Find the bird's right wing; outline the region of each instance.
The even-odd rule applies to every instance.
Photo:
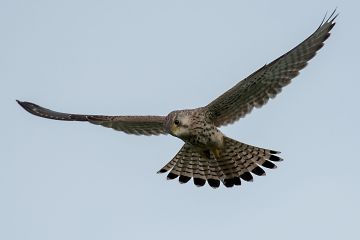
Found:
[[[85,121],[89,122],[93,124],[100,125],[130,134],[141,135],[152,135],[167,134],[164,127],[165,117],[163,116],[114,116],[92,115],[71,114],[58,112],[47,109],[33,103],[29,102],[16,101],[27,111],[32,114],[40,117],[47,118],[55,120],[72,121]]]
[[[334,21],[337,16],[334,11],[326,21],[323,21],[316,31],[305,40],[287,53],[261,68],[237,84],[205,107],[210,114],[212,120],[216,126],[226,125],[235,121],[249,113],[255,107],[262,107],[270,98],[274,98],[281,90],[285,86],[290,83],[291,80],[298,75],[300,70],[304,68],[309,60],[313,58],[318,50],[324,45],[324,41],[330,36],[330,31],[336,23]]]

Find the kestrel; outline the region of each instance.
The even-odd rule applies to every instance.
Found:
[[[309,60],[313,58],[318,50],[324,45],[324,41],[330,36],[330,31],[335,25],[334,21],[337,16],[334,11],[327,20],[323,20],[319,27],[308,38],[291,50],[270,63],[265,65],[204,107],[199,108],[173,111],[166,116],[111,116],[70,114],[53,111],[29,102],[17,101],[25,110],[37,116],[56,120],[71,121],[84,121],[110,128],[130,134],[141,135],[150,135],[169,134],[181,139],[185,142],[180,150],[171,161],[158,171],[158,173],[169,172],[166,179],[174,179],[179,177],[179,183],[186,183],[192,178],[196,186],[204,186],[207,181],[212,188],[218,188],[221,182],[227,187],[241,184],[241,180],[248,181],[253,181],[252,173],[259,176],[266,175],[262,167],[273,169],[277,166],[273,163],[283,160],[277,155],[281,152],[253,146],[232,139],[224,135],[218,128],[236,121],[252,111],[254,107],[258,108],[264,105],[270,98],[274,98],[284,86],[288,85],[292,79],[298,75],[300,70],[304,68]]]

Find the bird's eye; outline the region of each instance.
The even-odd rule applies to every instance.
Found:
[[[179,125],[180,123],[180,121],[176,119],[174,122],[175,125]]]

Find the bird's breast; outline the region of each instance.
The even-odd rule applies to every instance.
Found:
[[[224,136],[216,127],[206,126],[205,127],[193,129],[192,133],[188,138],[184,139],[184,141],[189,143],[194,146],[201,149],[208,150],[217,149],[221,149],[223,145],[223,140]]]

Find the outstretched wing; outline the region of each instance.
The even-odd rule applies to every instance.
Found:
[[[105,127],[112,128],[119,131],[122,131],[128,134],[143,135],[152,135],[167,134],[164,128],[165,117],[161,116],[113,116],[91,115],[86,115],[63,113],[50,110],[29,102],[23,102],[16,100],[24,109],[30,113],[40,117],[47,118],[55,120],[72,121],[86,121],[97,125],[101,125]]]
[[[316,53],[324,44],[323,42],[330,36],[330,31],[335,25],[334,21],[337,16],[334,11],[327,20],[322,22],[316,31],[300,44],[288,52],[272,62],[264,66],[240,82],[232,88],[210,103],[206,107],[212,119],[216,126],[226,125],[235,121],[249,113],[255,107],[262,107],[270,98],[274,98],[281,90],[285,86],[290,83],[291,80],[298,75],[300,70],[306,66],[308,61],[314,57]]]

